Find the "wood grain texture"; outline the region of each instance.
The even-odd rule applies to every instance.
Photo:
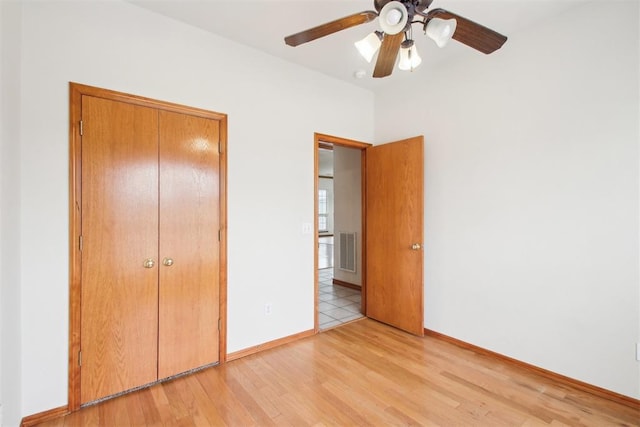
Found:
[[[285,37],[285,43],[290,46],[294,47],[343,30],[359,25],[370,22],[377,18],[378,14],[373,11],[365,11],[341,18]]]
[[[228,354],[226,359],[229,361],[241,358],[255,354],[265,350],[273,348],[297,341],[297,340],[314,335],[318,331],[312,330],[308,330],[289,336],[284,337],[255,346],[254,346]]]
[[[72,92],[93,96],[99,98],[109,99],[135,105],[147,107],[159,110],[169,111],[191,115],[223,121],[226,121],[227,115],[225,114],[184,105],[154,99],[112,90],[71,82]]]
[[[379,51],[378,56],[374,70],[373,75],[374,78],[381,78],[392,74],[401,45],[404,39],[404,32],[393,35],[385,34]]]
[[[113,399],[42,424],[48,427],[76,425],[113,426],[148,425],[223,426],[317,425],[366,426],[410,425],[451,426],[535,426],[539,425],[598,426],[639,426],[640,422],[638,407],[631,407],[604,399],[513,365],[430,336],[418,337],[369,319],[364,319],[288,344]]]
[[[428,14],[429,17],[436,17],[442,19],[456,19],[457,26],[452,38],[457,41],[477,50],[485,54],[489,54],[502,47],[507,40],[507,37],[495,31],[474,22],[461,16],[447,11],[443,9],[433,9]]]
[[[76,84],[70,82],[69,87],[69,224],[69,339],[68,366],[68,410],[75,410],[80,407],[80,369],[78,357],[81,347],[81,260],[82,256],[79,243],[82,232],[81,213],[82,196],[81,175],[81,144],[80,123],[82,115],[82,92]]]
[[[372,144],[356,140],[341,137],[337,136],[319,133],[314,133],[314,139],[315,143],[321,148],[326,148],[326,144],[331,144],[331,146],[337,145],[343,147],[354,148],[363,150],[368,147],[372,146]]]
[[[335,279],[332,279],[332,283],[335,285],[359,291],[363,290],[361,289],[363,288],[359,285],[344,281],[337,279],[333,278]]]
[[[370,147],[366,154],[366,209],[367,213],[366,232],[366,276],[367,280],[366,295],[366,315],[417,335],[423,335],[423,251],[410,249],[414,243],[423,244],[423,137],[417,137],[401,141]]]
[[[219,363],[223,363],[226,361],[227,347],[227,237],[228,239],[227,230],[227,120],[226,115],[222,117],[210,117],[219,120],[219,144],[220,148],[219,159],[219,214],[220,239],[219,244],[219,316],[220,320],[219,337]]]
[[[226,179],[227,115],[187,106],[147,98],[71,82],[69,86],[70,101],[69,118],[70,157],[69,162],[69,188],[70,192],[69,209],[70,214],[69,221],[70,286],[69,315],[69,362],[68,407],[70,411],[78,410],[81,403],[81,368],[79,364],[79,355],[81,347],[82,317],[82,255],[79,242],[82,231],[82,210],[83,203],[82,190],[82,147],[83,137],[80,132],[80,122],[83,118],[82,113],[83,98],[91,97],[100,100],[108,100],[125,104],[131,107],[146,107],[155,111],[165,111],[184,114],[218,122],[219,134],[219,213],[220,240],[219,245],[219,269],[217,273],[219,289],[219,310],[220,328],[218,348],[218,360],[223,363],[226,353],[226,283],[227,279],[226,236]],[[123,184],[119,191],[132,190]],[[159,266],[157,258],[155,269]],[[158,158],[157,150],[154,158]]]
[[[605,399],[618,402],[623,405],[627,405],[633,408],[640,410],[640,401],[593,385],[564,376],[495,352],[488,350],[429,329],[425,329],[425,334],[439,339],[440,340],[449,342],[455,345],[472,351],[480,355],[484,355],[516,366],[523,369],[528,370],[536,374],[557,382],[563,383],[567,385]]]
[[[82,141],[82,289],[81,340],[82,361],[81,374],[81,402],[85,403],[157,380],[158,276],[158,144],[157,140],[158,112],[154,109],[83,95],[82,112],[84,133]],[[153,268],[144,268],[145,259],[154,259],[156,264]]]
[[[69,413],[68,406],[61,406],[63,407],[56,408],[46,411],[29,416],[25,417],[21,420],[20,427],[29,427],[44,423],[45,422],[59,418]]]
[[[160,198],[159,301],[158,364],[158,378],[161,379],[218,361],[219,275],[219,249],[218,232],[220,227],[219,206],[219,121],[177,113],[161,111],[159,124],[160,156]],[[171,259],[173,264],[169,266],[164,265],[163,261]]]

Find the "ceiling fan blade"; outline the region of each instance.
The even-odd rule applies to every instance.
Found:
[[[506,42],[507,37],[488,28],[476,23],[456,14],[450,12],[443,9],[433,9],[426,15],[429,17],[435,17],[443,19],[457,19],[457,27],[452,38],[485,54],[489,54],[500,48]]]
[[[395,62],[402,43],[404,39],[404,32],[393,35],[385,34],[381,45],[373,75],[374,78],[378,78],[385,77],[391,74],[395,65]]]
[[[373,11],[364,11],[335,20],[286,37],[285,38],[285,43],[290,46],[297,46],[337,32],[351,27],[370,22],[377,18],[378,14]]]

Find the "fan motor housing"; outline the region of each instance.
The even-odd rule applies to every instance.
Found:
[[[397,0],[406,5],[409,10],[412,5],[417,12],[422,12],[428,8],[431,4],[433,0]],[[393,0],[374,0],[374,5],[377,12],[378,12],[388,3]]]

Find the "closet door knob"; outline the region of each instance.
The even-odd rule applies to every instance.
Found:
[[[414,243],[411,247],[412,250],[419,250],[421,249],[421,245],[418,243]]]
[[[172,258],[164,258],[163,260],[163,264],[168,267],[172,265],[173,265],[174,262]]]
[[[153,268],[155,264],[155,262],[153,259],[149,258],[144,261],[143,266],[146,268]]]

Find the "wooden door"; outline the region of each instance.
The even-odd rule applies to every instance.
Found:
[[[226,115],[209,111],[79,84],[70,83],[70,260],[69,410],[77,410],[81,405],[205,365],[224,361],[226,317],[226,154]]]
[[[218,233],[220,228],[219,205],[219,150],[220,136],[219,121],[172,112],[160,111],[160,279],[159,302],[159,353],[158,376],[161,379],[205,365],[217,362],[219,358],[219,248]]]
[[[81,289],[81,404],[157,380],[158,276],[157,256],[158,252],[158,146],[157,141],[158,113],[153,109],[90,96],[82,96],[83,134],[82,138]],[[145,260],[152,260],[156,264],[149,268],[145,268]]]
[[[412,245],[423,245],[423,176],[423,136],[366,148],[366,312],[367,316],[419,336],[424,334],[423,309],[423,250]]]

